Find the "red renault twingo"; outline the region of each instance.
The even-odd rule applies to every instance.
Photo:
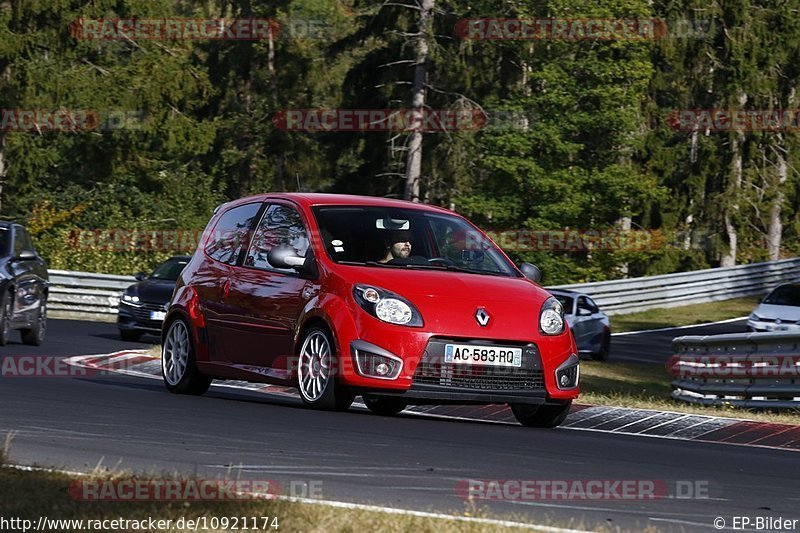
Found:
[[[264,194],[224,204],[216,210],[193,257],[180,276],[163,327],[162,376],[169,391],[202,395],[214,378],[296,385],[305,404],[326,410],[345,410],[359,394],[371,412],[394,415],[410,404],[463,403],[508,403],[523,426],[554,427],[563,421],[578,393],[579,353],[566,324],[561,303],[536,284],[539,269],[527,263],[517,268],[493,242],[464,218],[445,209],[383,198],[322,194]]]

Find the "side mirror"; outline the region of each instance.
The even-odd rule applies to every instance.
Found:
[[[537,283],[541,281],[542,277],[542,273],[538,267],[530,263],[522,263],[519,267],[524,276],[529,279]]]
[[[272,248],[268,254],[267,259],[270,265],[276,268],[293,269],[299,273],[301,278],[310,279],[316,279],[319,275],[318,269],[312,249],[308,247],[306,257],[302,257],[298,255],[293,247],[286,245],[283,245]]]
[[[147,279],[148,275],[144,272],[139,272],[135,274],[135,279],[138,281],[142,281],[146,279]]]
[[[25,261],[30,260],[34,260],[37,258],[36,254],[33,250],[27,249],[21,251],[19,255],[15,259]]]
[[[586,308],[579,307],[577,310],[577,316],[589,316],[593,314],[592,311]]]

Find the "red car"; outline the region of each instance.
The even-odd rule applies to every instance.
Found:
[[[409,404],[509,404],[516,418],[525,426],[554,427],[563,421],[578,393],[579,355],[559,301],[537,285],[541,275],[535,266],[523,263],[519,268],[482,232],[464,218],[445,209],[395,200],[339,194],[263,194],[218,206],[193,257],[180,275],[163,327],[162,374],[169,391],[202,395],[215,377],[297,386],[304,404],[321,409],[345,411],[359,394],[371,412],[396,415]]]

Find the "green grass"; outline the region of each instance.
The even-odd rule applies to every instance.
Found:
[[[800,410],[751,410],[739,408],[695,405],[674,400],[670,397],[671,391],[671,378],[663,365],[610,364],[584,360],[581,364],[581,394],[578,402],[587,404],[648,409],[715,416],[731,417],[773,423],[780,423],[800,425]]]
[[[760,295],[749,297],[670,308],[656,309],[635,313],[611,316],[611,324],[613,332],[635,331],[713,322],[749,315],[761,299]]]

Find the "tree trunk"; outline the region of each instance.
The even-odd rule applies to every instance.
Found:
[[[6,173],[5,154],[5,135],[0,131],[0,214],[2,212],[3,189],[5,182]]]
[[[774,199],[770,210],[768,231],[767,236],[767,246],[770,259],[774,261],[780,259],[780,251],[782,239],[782,230],[783,228],[781,218],[782,206],[785,200],[783,189],[788,173],[788,165],[786,159],[788,151],[786,144],[786,140],[783,134],[777,134],[776,161],[778,180],[778,185],[776,189],[776,195]],[[786,109],[793,109],[795,92],[795,88],[792,88],[788,97]]]
[[[735,266],[738,246],[738,233],[732,216],[739,211],[738,198],[742,183],[743,153],[745,135],[743,131],[734,132],[731,143],[732,163],[728,191],[730,204],[725,209],[723,219],[728,242],[728,251],[721,256],[720,267],[728,267]],[[743,108],[747,101],[747,95],[741,92],[738,97],[739,109]]]
[[[423,121],[426,93],[427,64],[429,51],[429,41],[435,0],[422,0],[419,10],[419,32],[416,45],[416,55],[412,90],[411,123],[415,128],[409,137],[404,198],[414,202],[420,202],[420,183],[422,160]]]

